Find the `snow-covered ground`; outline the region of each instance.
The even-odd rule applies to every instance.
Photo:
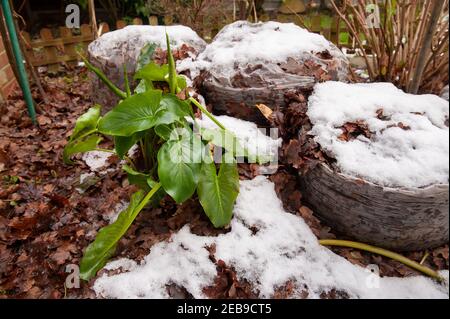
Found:
[[[91,171],[96,172],[100,171],[103,168],[107,165],[109,157],[112,156],[112,153],[101,151],[91,151],[83,154],[82,159],[90,169]]]
[[[314,94],[309,98],[308,115],[313,125],[311,133],[322,148],[337,159],[337,165],[344,174],[364,179],[383,186],[392,187],[424,187],[434,184],[448,184],[449,176],[449,130],[447,122],[449,117],[449,105],[447,101],[435,95],[413,95],[405,93],[389,83],[349,84],[331,81],[315,85]],[[338,138],[342,133],[341,128],[346,122],[362,121],[368,124],[369,130],[374,133],[370,139],[362,135],[352,141],[343,141]],[[377,118],[377,112],[382,109],[384,119]]]
[[[203,288],[213,284],[216,274],[216,265],[210,260],[207,246],[216,245],[215,258],[223,260],[235,269],[239,278],[248,280],[263,298],[271,298],[275,289],[290,281],[295,284],[296,290],[295,297],[307,290],[309,298],[319,298],[321,293],[334,289],[347,293],[350,298],[449,298],[448,271],[440,272],[445,279],[445,283],[441,284],[422,276],[407,278],[381,278],[367,269],[354,265],[319,244],[317,239],[301,217],[285,212],[272,184],[266,177],[260,176],[253,180],[241,181],[240,192],[235,206],[230,232],[216,237],[200,236],[191,233],[188,225],[172,236],[169,241],[161,242],[153,246],[149,255],[139,264],[129,259],[121,259],[110,262],[105,268],[110,269],[122,268],[125,272],[111,276],[105,274],[96,280],[93,287],[99,297],[112,298],[169,298],[165,285],[174,284],[183,287],[196,298],[204,298]],[[278,145],[278,141],[267,138],[247,138],[257,131],[255,124],[226,117],[217,117],[223,124],[237,135],[239,139],[248,143],[250,148],[263,143]]]
[[[93,287],[98,296],[109,298],[169,298],[165,285],[172,283],[184,287],[196,298],[205,298],[202,288],[212,285],[216,272],[216,267],[211,261],[206,247],[215,244],[216,248],[215,257],[234,267],[239,278],[248,280],[259,292],[261,297],[268,298],[273,295],[274,289],[291,280],[295,285],[297,295],[307,289],[309,298],[318,298],[322,292],[334,289],[345,292],[352,298],[448,298],[448,270],[440,273],[447,281],[442,285],[422,276],[407,278],[380,278],[369,270],[352,264],[319,244],[316,238],[302,218],[284,211],[274,189],[274,185],[265,177],[259,176],[253,180],[241,182],[240,194],[234,209],[234,216],[229,233],[216,237],[198,236],[191,233],[188,225],[184,227],[167,242],[162,242],[153,246],[150,253],[140,265],[130,259],[121,259],[109,263],[105,268],[112,269],[123,268],[126,272],[108,277],[106,274],[97,279]],[[259,230],[254,235],[251,227],[255,227]]]

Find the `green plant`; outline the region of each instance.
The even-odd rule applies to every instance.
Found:
[[[118,88],[106,78],[104,74],[84,59],[86,66],[92,71],[116,94],[123,100],[102,118],[101,107],[97,105],[91,108],[77,120],[73,133],[64,150],[64,161],[70,165],[72,155],[97,149],[103,135],[113,136],[115,148],[113,152],[127,163],[122,167],[127,173],[130,184],[136,185],[141,189],[133,195],[127,209],[121,212],[116,222],[100,230],[95,241],[88,246],[80,265],[80,275],[82,279],[87,280],[94,276],[114,253],[118,241],[125,233],[141,210],[148,204],[156,206],[162,197],[168,194],[178,203],[182,203],[197,193],[200,202],[213,225],[218,228],[228,225],[231,219],[233,206],[239,191],[239,180],[236,157],[249,157],[262,163],[265,159],[253,157],[221,123],[199,103],[192,97],[183,100],[177,96],[186,88],[185,78],[176,74],[175,63],[171,52],[169,38],[167,37],[168,64],[160,66],[150,60],[157,46],[150,44],[144,48],[138,61],[135,78],[141,81],[132,95],[126,78],[124,91]],[[211,130],[199,127],[194,117],[193,105],[198,108],[218,126],[219,130]],[[134,144],[139,145],[144,164],[140,166],[126,155]],[[213,157],[222,157],[218,173]],[[212,146],[216,146],[212,152]]]

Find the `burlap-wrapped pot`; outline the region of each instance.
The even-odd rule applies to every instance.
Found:
[[[246,21],[238,21],[223,28],[214,39],[198,57],[197,65],[202,72],[201,92],[215,111],[251,121],[260,122],[263,118],[259,111],[255,108],[255,104],[262,103],[273,109],[277,106],[285,105],[284,94],[288,91],[301,89],[310,90],[316,82],[331,80],[346,81],[348,76],[348,61],[339,49],[320,35],[309,32],[293,24],[273,22],[261,23],[250,23]]]
[[[334,171],[325,164],[320,164],[301,178],[303,195],[314,210],[322,218],[334,229],[359,241],[376,245],[400,251],[409,251],[420,250],[438,246],[447,243],[449,238],[449,185],[435,185],[424,188],[390,188],[384,187]]]
[[[307,115],[312,125],[309,134],[312,142],[329,158],[300,176],[303,197],[312,207],[315,213],[343,235],[364,242],[400,251],[420,250],[434,247],[447,243],[449,239],[449,103],[435,95],[413,95],[405,93],[389,83],[349,84],[329,81],[315,86],[313,94],[309,98]]]
[[[120,88],[124,88],[124,81],[123,66],[126,62],[129,79],[131,82],[135,71],[136,63],[142,48],[148,43],[156,43],[161,49],[166,50],[166,30],[169,35],[174,51],[186,45],[187,59],[193,59],[205,48],[206,44],[192,29],[184,26],[127,26],[125,28],[104,34],[89,45],[88,50],[89,59],[92,64],[102,70],[110,80]],[[93,88],[92,97],[94,102],[103,106],[103,112],[109,110],[117,104],[118,99],[95,75],[91,75],[93,83]]]

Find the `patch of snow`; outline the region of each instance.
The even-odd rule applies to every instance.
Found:
[[[99,180],[98,179],[95,173],[91,172],[87,173],[82,173],[80,176],[79,183],[79,187],[76,188],[77,191],[81,194],[83,194],[86,190],[88,188],[94,183]]]
[[[109,270],[113,270],[120,269],[120,268],[124,271],[130,271],[136,269],[138,265],[135,261],[125,258],[121,258],[116,260],[115,260],[108,263],[104,268],[104,269]]]
[[[139,146],[136,144],[132,146],[127,153],[128,158],[129,157],[132,157],[136,155],[137,154],[139,150]]]
[[[84,153],[82,157],[82,159],[93,172],[98,171],[102,168],[107,165],[108,158],[113,155],[112,153],[100,151],[89,151],[91,152]]]
[[[342,173],[369,181],[382,186],[416,188],[429,186],[435,184],[448,184],[449,176],[449,129],[446,123],[449,116],[449,103],[435,95],[415,95],[407,94],[390,83],[348,84],[330,81],[316,85],[313,93],[309,100],[308,115],[313,125],[311,133],[324,150],[336,158],[338,167]],[[338,138],[342,133],[341,127],[348,122],[354,122],[359,120],[365,121],[373,134],[370,139],[362,136],[350,141],[342,141]],[[378,119],[376,111],[383,108],[384,120]],[[404,129],[397,127],[400,122],[411,129]]]
[[[95,175],[95,173],[91,173],[93,172],[89,173],[82,173],[80,176],[80,184],[82,184],[90,178],[94,177]]]
[[[271,130],[268,132],[263,128],[259,129],[255,123],[238,119],[233,117],[225,116],[215,116],[216,119],[229,130],[234,133],[241,146],[247,147],[250,153],[260,156],[278,157],[278,149],[282,143],[282,139],[278,137],[276,130]],[[209,129],[218,129],[217,125],[207,117],[203,115],[203,119],[197,121],[200,126],[201,127]],[[267,136],[266,133],[269,133],[276,136]]]
[[[200,70],[206,70],[214,74],[220,74],[225,77],[231,77],[236,71],[237,66],[245,67],[249,64],[256,65],[260,64],[265,65],[286,62],[288,57],[300,59],[314,56],[309,53],[317,53],[328,50],[332,56],[346,59],[340,50],[322,36],[308,31],[292,23],[282,23],[271,21],[263,23],[250,23],[246,21],[238,21],[224,27],[202,53],[193,61],[186,60],[178,65],[179,70],[190,69],[192,78],[196,77]]]
[[[95,281],[93,288],[98,296],[109,298],[169,298],[166,288],[166,284],[175,284],[183,287],[196,298],[204,298],[203,288],[213,284],[216,273],[216,268],[209,258],[206,247],[215,244],[216,248],[215,259],[221,259],[234,268],[239,278],[248,280],[263,298],[270,298],[276,289],[290,281],[294,282],[297,297],[307,286],[308,298],[319,298],[321,293],[334,289],[347,293],[350,298],[448,298],[448,270],[440,273],[445,279],[445,284],[441,285],[423,276],[404,278],[381,278],[367,269],[354,265],[319,244],[316,238],[302,218],[284,211],[281,201],[277,198],[273,183],[260,175],[253,180],[241,181],[240,193],[235,206],[230,232],[216,237],[198,236],[190,232],[189,226],[185,226],[168,241],[159,243],[153,246],[149,255],[138,265],[134,261],[123,259],[109,263],[106,267],[110,269],[125,267],[128,272],[110,276],[104,274]],[[252,230],[254,226],[258,229],[255,235]]]
[[[103,218],[109,222],[109,224],[110,224],[114,223],[117,219],[120,213],[128,207],[129,203],[125,201],[120,201],[122,202],[117,203],[115,207],[112,212],[108,213],[110,214],[103,215]]]

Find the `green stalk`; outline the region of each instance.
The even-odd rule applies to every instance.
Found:
[[[116,152],[114,150],[110,150],[101,148],[96,148],[95,151],[99,151],[104,152],[115,154]]]
[[[102,71],[91,64],[83,55],[79,53],[80,56],[83,61],[88,69],[95,73],[104,84],[115,94],[120,98],[122,99],[126,99],[127,98],[127,94],[121,90],[110,81]]]
[[[341,240],[319,240],[319,244],[326,246],[336,246],[353,248],[366,251],[387,257],[402,263],[435,279],[440,282],[444,280],[437,272],[414,261],[394,252],[373,246],[361,243],[351,241]]]
[[[129,83],[128,75],[127,70],[126,64],[125,62],[123,67],[124,71],[124,81],[126,92],[127,97],[130,97],[131,95],[131,91]]]
[[[155,185],[152,189],[144,198],[136,208],[136,214],[142,210],[148,202],[161,187],[162,186],[160,182],[156,184]]]
[[[148,168],[147,155],[145,144],[145,136],[139,140],[139,143],[143,157],[145,167]]]
[[[191,102],[199,108],[202,112],[203,113],[214,122],[217,126],[223,130],[227,130],[226,129],[213,115],[196,100],[192,97],[190,97],[189,100]]]
[[[177,91],[177,75],[175,63],[171,50],[170,42],[168,34],[166,32],[167,57],[168,58],[169,74],[169,84],[170,92],[174,95]]]

